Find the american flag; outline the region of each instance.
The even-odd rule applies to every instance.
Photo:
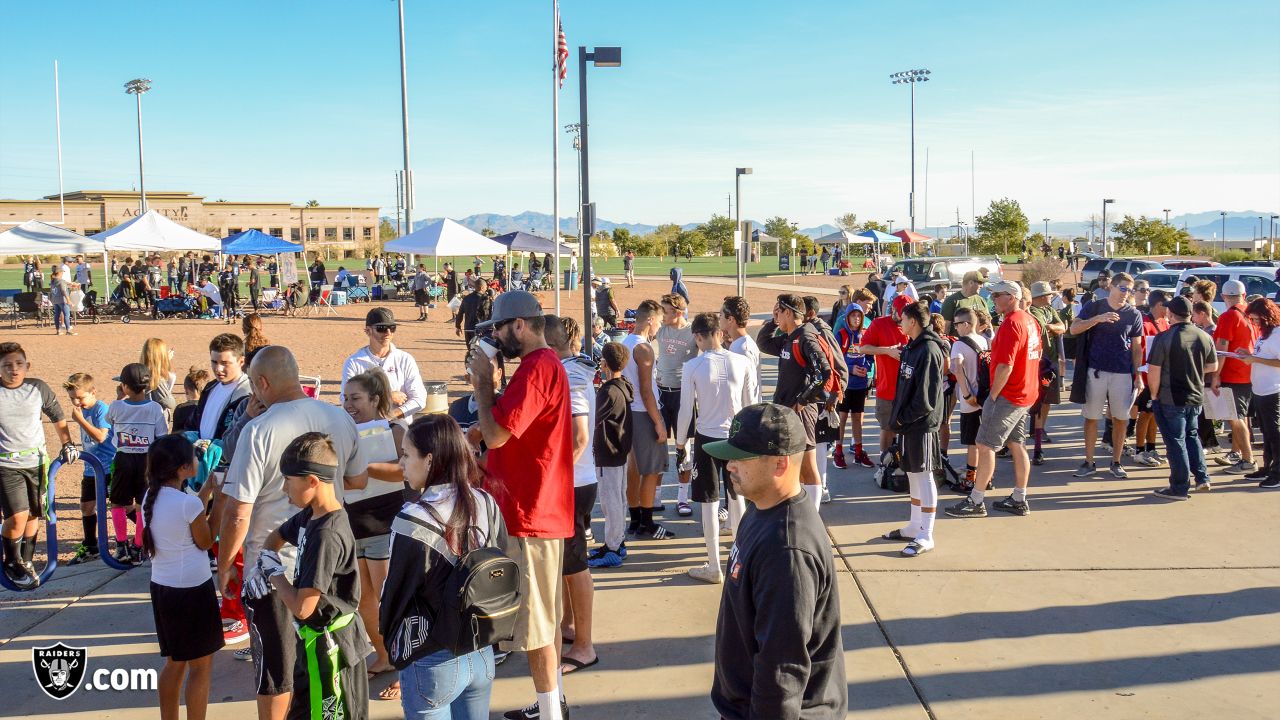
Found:
[[[564,81],[567,75],[567,62],[569,55],[567,41],[559,15],[557,5],[557,29],[556,64],[559,82],[559,87],[563,87]]]

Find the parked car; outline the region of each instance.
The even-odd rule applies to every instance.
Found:
[[[1001,265],[995,257],[972,256],[953,258],[915,258],[897,261],[889,271],[897,270],[910,280],[922,296],[938,284],[945,284],[949,290],[958,289],[965,274],[970,271],[986,269],[990,281],[1003,279]]]
[[[1261,267],[1280,268],[1280,261],[1274,260],[1245,260],[1235,261],[1227,263],[1227,267]]]
[[[1181,271],[1177,270],[1160,269],[1158,270],[1148,270],[1140,273],[1135,279],[1147,281],[1153,290],[1157,289],[1166,291],[1176,295],[1178,291],[1181,273]]]
[[[1222,267],[1221,263],[1209,260],[1185,259],[1163,261],[1162,265],[1167,269],[1174,270],[1181,270],[1193,268],[1210,267]]]
[[[1280,283],[1275,282],[1273,269],[1268,267],[1235,266],[1231,267],[1224,267],[1190,269],[1182,271],[1179,277],[1179,285],[1185,277],[1193,276],[1200,280],[1210,280],[1217,284],[1218,294],[1212,304],[1219,313],[1225,311],[1226,307],[1221,298],[1221,289],[1228,280],[1239,280],[1245,284],[1246,297],[1257,294],[1273,299],[1280,290]]]
[[[1081,285],[1086,288],[1090,288],[1093,282],[1104,268],[1113,276],[1123,271],[1135,277],[1144,271],[1164,269],[1160,263],[1148,260],[1142,260],[1123,258],[1097,258],[1086,263],[1081,271]]]

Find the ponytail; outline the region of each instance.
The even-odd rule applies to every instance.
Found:
[[[143,546],[148,556],[154,557],[156,549],[152,532],[153,509],[160,489],[178,478],[179,472],[183,466],[194,463],[195,458],[193,445],[184,435],[175,433],[159,437],[152,444],[147,454],[147,489],[142,509],[143,517]]]

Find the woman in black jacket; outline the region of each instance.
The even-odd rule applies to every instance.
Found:
[[[905,307],[901,315],[900,327],[911,340],[902,351],[895,399],[891,411],[891,427],[898,435],[902,468],[908,474],[911,502],[911,517],[907,526],[884,534],[884,540],[910,540],[901,552],[905,557],[915,557],[934,548],[933,532],[938,496],[932,473],[940,458],[939,431],[944,419],[945,363],[950,351],[945,341],[932,330],[926,303],[918,302]]]

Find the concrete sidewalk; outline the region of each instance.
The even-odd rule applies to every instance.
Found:
[[[1275,718],[1280,704],[1280,564],[1271,535],[1280,523],[1280,496],[1212,469],[1216,489],[1184,503],[1163,503],[1149,494],[1167,478],[1167,470],[1130,467],[1126,481],[1101,474],[1080,480],[1071,476],[1082,457],[1079,407],[1061,405],[1051,418],[1047,465],[1033,469],[1029,517],[996,514],[984,519],[938,518],[936,551],[913,560],[898,556],[899,544],[878,541],[879,534],[906,522],[906,498],[875,489],[869,469],[831,470],[832,503],[822,507],[839,573],[851,717],[880,719],[969,718]],[[703,561],[698,523],[674,517],[674,489],[667,484],[668,524],[679,536],[668,541],[628,543],[632,553],[622,568],[594,572],[598,666],[565,679],[574,718],[715,718],[708,696],[713,672],[713,640],[720,588],[691,581],[683,571]],[[61,642],[90,648],[89,667],[159,668],[144,567],[120,573],[97,566],[60,569],[48,586],[29,594],[0,593],[0,686],[7,692],[6,715],[34,718],[135,718],[156,716],[154,693],[80,690],[61,703],[44,696],[32,677],[31,648]],[[210,718],[241,720],[253,717],[251,667],[224,649],[216,658]],[[522,657],[499,667],[492,700],[493,718],[534,698]],[[372,718],[400,718],[399,704],[373,701]],[[1011,486],[1009,461],[999,461],[995,500]],[[391,680],[386,674],[371,684],[375,693]],[[960,498],[943,495],[943,507]]]

